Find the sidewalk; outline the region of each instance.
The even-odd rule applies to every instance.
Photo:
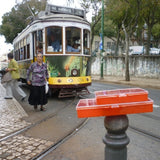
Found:
[[[1,114],[0,123],[0,139],[7,135],[12,133],[13,132],[25,127],[29,125],[26,121],[22,120],[22,118],[28,116],[21,106],[17,101],[15,98],[11,99],[4,99],[5,94],[5,90],[1,83],[0,85],[0,116]]]
[[[131,85],[139,87],[145,87],[160,89],[160,79],[143,78],[139,78],[133,77],[130,78],[130,81],[125,81],[125,77],[108,76],[104,76],[103,79],[99,76],[93,75],[90,77],[92,77],[92,81],[100,81],[106,83],[104,82],[109,83],[114,83],[118,84]]]

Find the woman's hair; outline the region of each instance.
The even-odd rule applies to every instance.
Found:
[[[10,53],[7,55],[9,59],[13,59],[13,53]]]
[[[36,56],[41,55],[43,58],[43,54],[40,52],[38,52]]]

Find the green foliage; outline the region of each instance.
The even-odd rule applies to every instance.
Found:
[[[160,23],[158,23],[154,25],[152,29],[152,35],[154,38],[156,42],[155,45],[157,48],[160,42]]]
[[[116,35],[116,26],[114,25],[112,20],[105,16],[104,21],[104,36],[107,36],[109,38],[115,37]],[[100,35],[101,31],[100,27],[101,29],[101,21],[99,21],[95,27],[95,31],[94,34],[96,35]]]
[[[156,24],[155,24],[152,29],[152,34],[155,38],[156,37],[160,39],[160,23]]]
[[[14,39],[17,35],[19,33],[31,22],[28,19],[28,17],[31,17],[33,12],[33,14],[36,16],[40,11],[45,9],[46,4],[47,0],[23,0],[22,3],[18,4],[12,8],[13,9],[9,12],[4,14],[2,18],[2,24],[0,27],[0,35],[4,35],[7,43],[12,43]],[[30,6],[32,12],[32,14],[29,9]]]

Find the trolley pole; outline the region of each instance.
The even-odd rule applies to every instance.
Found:
[[[101,39],[102,43],[101,52],[101,79],[103,79],[103,58],[104,44],[104,0],[102,0],[102,5],[101,18]]]

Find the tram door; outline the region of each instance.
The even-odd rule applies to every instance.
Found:
[[[32,40],[33,44],[33,61],[37,60],[34,58],[36,58],[36,54],[39,52],[43,54],[43,34],[42,30],[38,30],[34,32],[33,31],[32,38],[33,42]]]

